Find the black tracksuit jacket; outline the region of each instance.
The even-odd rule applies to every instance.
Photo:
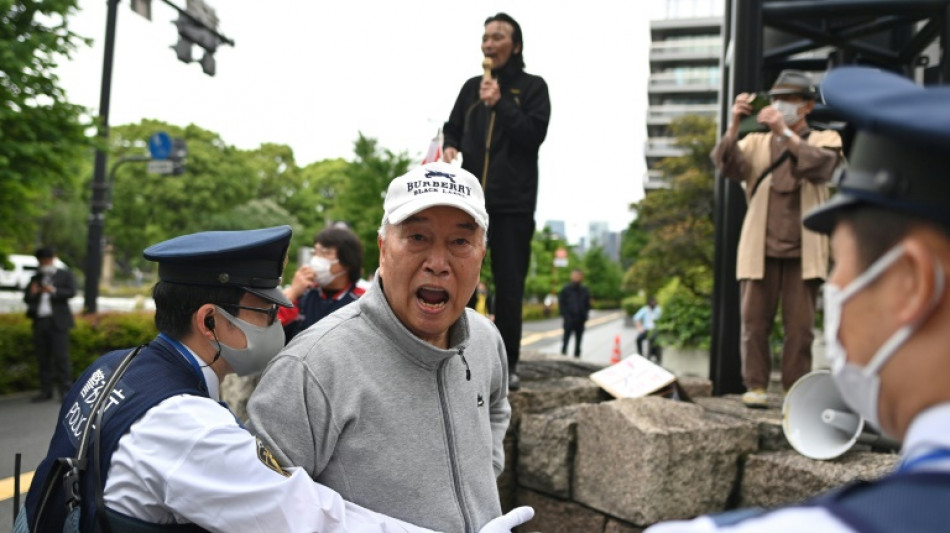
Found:
[[[510,62],[492,75],[498,79],[502,97],[492,109],[484,105],[479,98],[480,76],[471,78],[464,83],[450,116],[443,129],[444,146],[457,148],[463,155],[462,167],[477,177],[481,182],[485,193],[487,210],[491,213],[533,213],[536,207],[538,184],[538,151],[546,135],[550,114],[550,102],[547,85],[541,77],[525,73]]]

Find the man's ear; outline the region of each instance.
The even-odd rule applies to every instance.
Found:
[[[901,302],[894,311],[901,324],[913,324],[926,319],[940,300],[945,282],[945,274],[936,257],[920,239],[911,238],[904,241],[907,268],[898,288],[903,294],[897,301]]]
[[[196,311],[193,317],[193,329],[200,335],[209,339],[213,339],[216,335],[214,331],[217,324],[215,320],[215,306],[212,304],[204,304]]]
[[[377,244],[379,252],[379,264],[378,266],[379,274],[382,275],[384,271],[385,264],[386,258],[386,254],[383,240],[381,236],[377,235]],[[387,230],[391,231],[392,227]]]

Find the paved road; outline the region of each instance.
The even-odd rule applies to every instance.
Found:
[[[14,485],[13,481],[15,453],[22,453],[21,471],[29,474],[21,477],[21,489],[24,493],[28,488],[33,471],[45,455],[60,405],[53,401],[34,404],[29,401],[34,393],[24,393],[0,398],[0,428],[4,428],[0,436],[0,533],[10,531],[12,527]],[[620,311],[593,311],[582,344],[582,360],[605,364],[610,360],[616,337],[620,337],[621,354],[625,356],[635,352],[635,330],[631,327],[624,327]],[[547,320],[524,323],[522,345],[523,349],[555,354],[560,353],[562,334],[560,318],[554,318]],[[573,353],[573,338],[569,347],[569,353]],[[12,300],[0,297],[0,302]]]
[[[618,336],[619,335],[621,358],[636,352],[636,330],[632,327],[625,327],[621,311],[603,311],[593,310],[588,321],[581,346],[581,360],[603,364],[609,363]],[[561,318],[553,318],[547,320],[525,323],[523,327],[522,350],[534,350],[550,354],[560,354],[563,335]],[[574,354],[574,340],[572,336],[568,346],[568,354]]]
[[[140,309],[154,310],[154,302],[149,298],[134,298],[101,297],[97,298],[97,307],[100,312],[107,311],[130,311]],[[4,289],[0,291],[0,313],[6,313],[25,312],[26,307],[22,300],[23,292]],[[83,311],[84,298],[81,294],[69,300],[70,308],[75,314]]]

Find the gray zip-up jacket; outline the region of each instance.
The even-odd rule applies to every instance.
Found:
[[[286,466],[295,465],[304,468],[317,481],[338,491],[346,500],[406,521],[445,532],[475,532],[501,513],[496,481],[504,466],[503,439],[512,413],[507,396],[507,360],[500,334],[489,320],[468,308],[450,330],[450,350],[439,349],[417,338],[398,320],[387,303],[378,278],[360,300],[337,311],[295,337],[267,367],[248,405],[251,428]]]

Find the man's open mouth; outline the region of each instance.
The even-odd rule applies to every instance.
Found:
[[[445,306],[449,299],[449,294],[444,289],[430,288],[419,288],[416,294],[418,300],[425,309],[438,310]]]

